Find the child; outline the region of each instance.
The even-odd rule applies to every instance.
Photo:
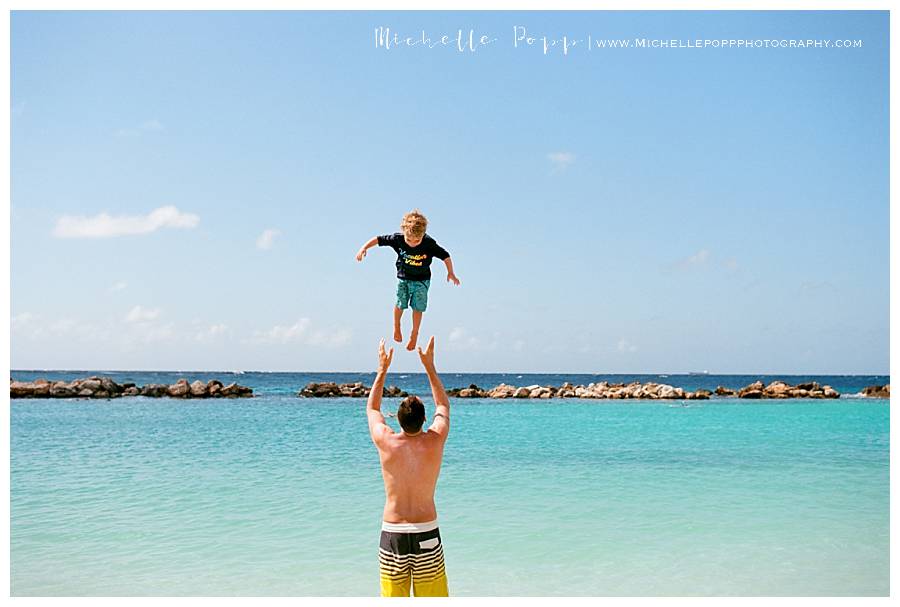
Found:
[[[357,261],[362,261],[368,249],[376,245],[393,247],[398,256],[396,264],[399,282],[397,288],[397,299],[394,311],[394,340],[399,342],[403,340],[400,322],[404,310],[408,307],[412,307],[413,322],[412,331],[405,349],[412,351],[416,347],[422,315],[427,306],[427,297],[431,276],[430,265],[433,257],[443,260],[448,270],[447,280],[456,285],[461,284],[454,272],[450,254],[426,234],[427,220],[417,209],[405,214],[401,223],[401,232],[393,234],[374,237],[362,246],[356,256]]]

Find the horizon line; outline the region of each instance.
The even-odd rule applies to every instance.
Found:
[[[813,372],[757,372],[753,373],[715,372],[668,372],[664,373],[648,372],[571,372],[535,371],[439,371],[438,374],[472,375],[594,375],[598,376],[621,375],[645,375],[668,376],[677,375],[701,377],[706,376],[779,376],[829,376],[862,377],[866,376],[879,377],[890,377],[890,373],[835,373]],[[67,372],[129,373],[144,372],[167,373],[217,373],[234,374],[257,373],[329,374],[355,374],[366,375],[375,374],[377,371],[357,371],[281,370],[249,370],[198,369],[184,370],[162,369],[11,369],[9,373],[18,372]],[[388,374],[424,374],[424,371],[389,371]]]

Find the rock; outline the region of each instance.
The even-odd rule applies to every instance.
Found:
[[[408,396],[408,392],[401,390],[399,387],[391,385],[383,389],[383,397],[404,397]]]
[[[511,398],[515,393],[517,387],[509,385],[502,383],[488,392],[487,396],[490,398]]]
[[[223,385],[221,381],[213,379],[208,381],[207,386],[206,392],[209,397],[219,397],[221,396],[220,392]]]
[[[126,396],[136,396],[141,394],[140,389],[134,386],[126,387],[123,393]]]
[[[482,398],[486,396],[486,392],[474,384],[472,384],[467,388],[460,389],[456,391],[456,396],[463,398]]]
[[[771,398],[789,398],[792,387],[780,380],[772,381],[768,386],[765,387],[764,392],[765,396]]]
[[[529,398],[531,391],[528,387],[521,387],[516,390],[514,394],[513,393],[514,398]]]
[[[890,398],[890,384],[882,386],[874,385],[865,387],[862,391],[863,396],[871,398]]]
[[[83,380],[76,380],[76,383],[80,389],[85,390],[92,392],[96,391],[101,389],[101,383],[99,378],[94,377]]]
[[[153,397],[159,397],[168,396],[168,392],[169,386],[164,384],[147,384],[141,388],[140,392],[142,396]]]
[[[823,386],[823,393],[825,398],[839,398],[840,394],[830,386],[826,385],[827,386]]]
[[[738,397],[743,398],[762,398],[763,394],[764,386],[761,381],[757,381],[743,388],[738,391]]]
[[[99,380],[101,385],[101,389],[111,395],[117,394],[123,391],[125,389],[119,385],[110,378],[108,377],[100,377]]]
[[[662,385],[657,393],[658,398],[663,399],[673,399],[677,397],[674,387],[667,385]]]
[[[50,396],[50,390],[52,383],[45,379],[41,378],[36,380],[32,383],[33,389],[32,396],[38,398],[45,398]]]
[[[718,386],[715,391],[716,396],[737,396],[737,391],[722,386]]]
[[[26,382],[11,381],[10,386],[10,398],[24,398],[33,397],[35,390],[34,384]]]
[[[170,397],[183,398],[189,396],[191,388],[186,379],[180,379],[174,384],[169,386],[167,392]]]
[[[190,395],[193,397],[204,397],[208,395],[208,388],[207,384],[199,380],[196,380],[190,384]]]
[[[341,396],[341,391],[337,384],[330,382],[319,383],[313,382],[304,387],[300,392],[300,396],[319,398],[324,397]]]
[[[62,381],[57,381],[51,385],[50,392],[50,397],[61,398],[65,398],[74,397],[76,394],[75,388],[73,384]]]
[[[252,389],[232,383],[225,386],[220,390],[223,397],[231,398],[252,396]]]

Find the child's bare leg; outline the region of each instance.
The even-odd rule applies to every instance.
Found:
[[[403,312],[403,310],[395,306],[394,311],[394,340],[397,342],[402,342],[401,319]]]
[[[422,311],[413,310],[412,314],[413,320],[413,325],[409,340],[406,346],[407,350],[411,351],[416,348],[418,335],[423,313]]]

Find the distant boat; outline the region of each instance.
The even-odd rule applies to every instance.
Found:
[[[688,375],[709,375],[709,372],[705,370],[703,371],[697,371],[689,372]]]

